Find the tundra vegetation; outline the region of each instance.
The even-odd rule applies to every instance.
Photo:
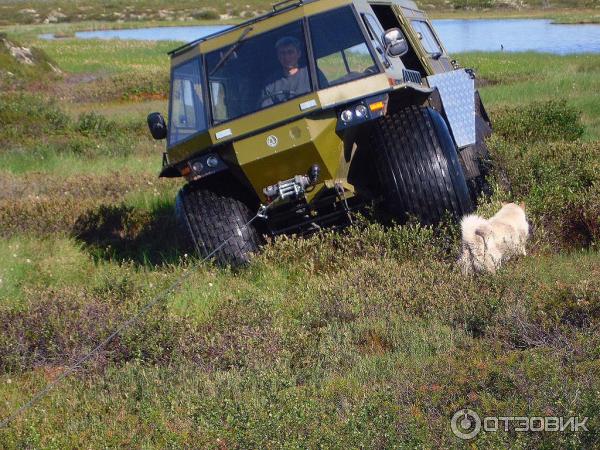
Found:
[[[324,232],[305,239],[290,237],[270,242],[248,267],[237,271],[201,264],[178,243],[173,216],[173,199],[181,182],[156,178],[163,144],[152,141],[144,123],[147,112],[166,109],[168,62],[164,52],[175,43],[81,41],[72,39],[41,41],[9,33],[0,46],[0,417],[7,416],[178,277],[192,271],[185,284],[36,405],[0,432],[0,441],[5,448],[146,447],[274,448],[286,442],[289,447],[448,447],[462,444],[450,431],[450,417],[465,406],[484,416],[588,416],[588,432],[480,433],[474,443],[479,447],[543,447],[590,448],[599,446],[600,384],[600,106],[593,94],[600,91],[600,56],[479,53],[455,55],[464,66],[474,67],[497,132],[491,140],[493,197],[480,200],[479,213],[489,217],[503,201],[525,201],[533,230],[528,256],[509,262],[495,276],[463,277],[454,265],[460,243],[458,228],[450,222],[431,229],[414,223],[382,225],[370,220],[368,212],[342,233]],[[43,8],[62,8],[70,19],[71,2],[46,2]],[[16,59],[10,47],[31,55],[32,65]],[[15,8],[19,2],[2,2],[2,8]]]
[[[25,3],[21,0],[1,0],[0,5],[0,25],[25,24],[72,24],[90,21],[128,25],[150,21],[178,23],[184,22],[237,20],[250,18],[270,10],[273,3],[269,0],[256,0],[217,2],[206,0],[182,0],[175,2],[164,0],[130,0],[125,4],[116,0],[80,0],[76,2],[64,0],[49,0]],[[480,17],[484,15],[492,17],[548,17],[564,23],[595,23],[600,21],[597,0],[426,0],[417,2],[421,8],[434,14],[434,17]]]

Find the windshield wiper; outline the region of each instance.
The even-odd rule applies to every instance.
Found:
[[[253,29],[253,27],[246,27],[243,31],[239,38],[237,40],[223,55],[208,75],[211,76],[224,65],[231,56],[235,50],[239,47],[243,40]]]

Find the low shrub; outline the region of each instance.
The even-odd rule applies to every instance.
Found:
[[[536,102],[526,106],[520,106],[502,109],[495,113],[493,118],[494,130],[497,134],[514,143],[521,143],[526,142],[530,143],[560,141],[572,141],[581,137],[584,132],[584,127],[581,121],[581,112],[567,104],[565,100],[557,101],[553,100],[546,102]]]
[[[142,101],[152,99],[166,99],[169,91],[169,74],[166,70],[159,73],[150,73],[138,76],[134,78],[124,75],[116,75],[111,78],[110,82],[111,86],[106,88],[106,95],[110,95],[112,89],[114,97],[122,100],[137,101]]]
[[[194,19],[203,20],[216,20],[220,18],[219,12],[213,9],[206,8],[208,9],[202,9],[198,11],[191,14],[191,15]]]
[[[39,365],[58,365],[63,366],[72,362],[90,350],[110,333],[116,324],[133,314],[135,303],[131,298],[125,303],[110,295],[105,298],[98,298],[78,289],[64,289],[59,291],[45,290],[29,292],[27,310],[0,310],[0,329],[3,337],[0,347],[0,372],[18,372],[31,369]],[[108,360],[124,362],[133,359],[143,360],[147,363],[168,362],[171,358],[173,348],[184,331],[181,323],[169,320],[165,304],[154,307],[152,314],[137,324],[134,331],[113,341],[102,353],[95,363],[101,366]]]
[[[36,138],[64,133],[71,127],[71,121],[69,117],[55,101],[36,95],[21,93],[18,94],[0,94],[0,123],[2,123],[3,129],[0,135],[0,145],[5,146],[9,143],[20,142],[25,138]]]
[[[20,234],[26,235],[49,236],[53,234],[69,234],[79,218],[102,205],[109,205],[122,201],[129,190],[142,190],[144,185],[139,176],[124,172],[114,172],[105,176],[80,174],[73,177],[59,177],[47,176],[41,180],[38,172],[26,175],[14,176],[7,175],[0,178],[0,237],[8,237]]]
[[[459,10],[469,10],[486,9],[494,7],[494,0],[455,0],[453,4],[453,8]]]
[[[78,156],[91,159],[116,156],[121,157],[130,155],[141,141],[150,139],[145,122],[137,118],[127,118],[118,122],[94,111],[84,112],[74,122],[57,103],[42,96],[21,93],[19,94],[0,94],[0,121],[3,125],[3,132],[0,136],[0,152],[10,159],[12,154],[18,158],[26,153],[29,157],[37,153],[43,159],[67,155]]]
[[[504,141],[500,139],[491,139],[490,146],[496,161],[496,175],[503,172],[509,178],[513,196],[526,202],[528,212],[534,220],[547,234],[548,243],[557,247],[588,246],[598,242],[600,235],[598,212],[600,208],[599,188],[600,184],[600,142],[562,142],[527,144],[518,144]]]
[[[92,111],[80,114],[74,128],[81,134],[85,136],[93,136],[106,137],[118,127],[116,123],[105,118],[105,117]]]

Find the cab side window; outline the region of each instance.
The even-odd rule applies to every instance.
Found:
[[[428,23],[424,21],[414,20],[411,22],[415,31],[417,32],[424,49],[430,54],[443,54],[442,49]]]
[[[350,7],[344,7],[314,16],[309,19],[310,30],[316,64],[319,75],[319,88],[324,88],[379,73],[379,69],[368,46],[354,14]]]
[[[174,68],[172,74],[171,97],[171,110],[169,116],[169,145],[172,145],[194,134],[207,128],[207,122],[202,98],[201,63],[199,58],[195,58],[187,62]]]

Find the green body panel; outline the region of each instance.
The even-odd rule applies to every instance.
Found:
[[[347,102],[364,97],[367,92],[373,94],[383,92],[391,89],[387,76],[383,74],[379,74],[308,94],[287,102],[281,103],[246,116],[225,123],[198,134],[168,150],[169,162],[173,164],[186,159],[198,152],[209,148],[217,144],[222,144],[243,139],[248,135],[257,133],[259,124],[269,124],[266,128],[271,129],[283,123],[287,123],[291,126],[288,122],[300,117],[313,114],[317,111],[330,108],[334,105]],[[314,101],[316,105],[306,110],[301,110],[300,105],[309,101]],[[218,139],[217,134],[226,130],[230,130],[231,134],[225,138]],[[266,137],[271,133],[267,130],[262,133]]]
[[[289,121],[308,112],[301,111],[299,104],[310,100],[314,100],[318,103],[310,110],[318,110],[320,106],[317,93],[310,93],[288,102],[283,103],[225,123],[209,129],[205,132],[197,134],[188,140],[171,148],[168,153],[170,163],[176,163],[183,160],[196,153],[218,144],[221,145],[244,137],[251,133],[256,133],[259,124],[268,124],[269,128],[281,123]],[[221,139],[217,138],[218,133],[222,132],[230,129],[230,135]]]
[[[321,169],[321,180],[336,179],[340,174],[344,175],[344,167],[340,167],[340,159],[343,154],[343,141],[335,131],[337,120],[336,114],[332,111],[323,113],[318,119],[303,118],[260,134],[234,142],[233,146],[237,164],[240,166],[261,200],[266,200],[261,190],[267,186],[290,177],[290,174],[305,174],[313,164],[318,164]],[[311,191],[309,199],[318,192],[319,186]],[[271,147],[267,143],[269,137],[273,143],[276,139],[277,144]]]

